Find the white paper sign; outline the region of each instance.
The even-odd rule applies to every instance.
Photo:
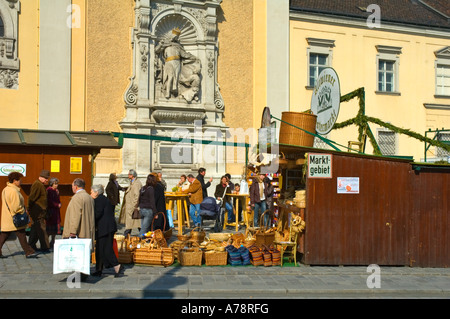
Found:
[[[0,176],[7,176],[12,172],[18,172],[25,176],[26,176],[26,164],[12,163],[0,163]]]
[[[55,240],[54,249],[53,274],[69,272],[79,272],[90,275],[91,239],[81,239],[77,238],[75,239],[61,239]]]
[[[359,177],[337,177],[337,193],[340,194],[359,194]]]

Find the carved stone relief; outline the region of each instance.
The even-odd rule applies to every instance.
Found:
[[[18,14],[20,11],[20,1],[16,0],[0,0],[0,18],[2,19],[4,31],[2,36],[0,36],[0,88],[11,89],[18,89],[18,73],[20,65],[18,57],[17,39],[18,37]]]
[[[178,129],[183,129],[193,134],[194,122],[199,122],[208,127],[221,130],[226,128],[222,120],[225,104],[222,98],[217,80],[217,11],[222,0],[179,0],[175,1],[159,0],[135,0],[135,27],[132,31],[133,65],[133,73],[130,77],[130,82],[124,94],[126,114],[120,124],[124,132],[155,135],[170,137],[172,133]],[[160,156],[167,156],[167,150],[157,151],[160,144],[155,141],[152,145],[147,147],[148,141],[139,141],[127,144],[125,140],[123,152],[124,162],[124,170],[131,168],[125,165],[134,162],[137,170],[148,172],[150,164],[150,169],[162,169],[170,162],[166,157],[162,162]],[[193,168],[203,163],[190,163],[186,168]]]

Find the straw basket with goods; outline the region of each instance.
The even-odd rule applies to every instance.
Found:
[[[314,143],[314,135],[309,134],[304,131],[307,131],[314,134],[316,132],[316,128],[317,116],[313,114],[306,112],[282,112],[282,121],[280,126],[279,143],[284,144],[296,145],[309,147],[313,147]],[[298,127],[302,129],[298,129]]]
[[[267,210],[261,215],[260,219],[260,223],[261,227],[256,231],[255,236],[255,244],[258,246],[267,245],[271,245],[273,242],[275,238],[275,228],[267,227],[267,226],[263,224],[263,218],[265,214],[269,214],[271,210]]]
[[[162,247],[158,246],[157,241],[153,238],[150,243],[146,246],[139,246],[139,248],[136,248],[133,258],[135,263],[139,264],[156,265],[161,265],[165,267],[172,265],[174,261],[173,251],[172,248]]]
[[[116,237],[118,248],[118,262],[121,264],[129,264],[133,262],[133,254],[132,252],[128,250],[127,246],[128,244],[128,240],[122,235],[118,235],[114,236]]]
[[[154,231],[154,222],[156,218],[159,218],[159,215],[162,215],[164,220],[163,228],[162,233],[163,231],[164,237],[167,241],[168,240],[171,238],[173,231],[173,229],[171,228],[165,231],[163,230],[166,229],[166,222],[167,222],[165,214],[162,212],[158,212],[154,217],[152,221],[151,227],[151,231]]]
[[[196,227],[191,231],[190,236],[191,234],[191,240],[195,241],[200,244],[200,243],[204,241],[206,234],[204,230],[199,227]]]
[[[202,263],[203,253],[198,244],[197,241],[192,240],[188,240],[183,243],[180,248],[178,255],[180,264],[183,266],[201,266]]]
[[[153,232],[153,237],[159,246],[166,248],[168,245],[163,233],[160,229],[158,229]]]

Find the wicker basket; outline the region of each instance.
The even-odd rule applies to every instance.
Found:
[[[159,215],[162,215],[164,220],[163,230],[163,235],[166,240],[168,240],[171,238],[173,231],[173,229],[171,228],[165,231],[164,230],[165,228],[166,230],[166,222],[167,220],[165,214],[162,212],[157,212],[152,221],[151,227],[151,231],[154,231],[154,226],[155,217]]]
[[[220,242],[227,241],[232,235],[232,233],[209,233],[208,236],[211,240],[216,240]]]
[[[191,240],[193,240],[200,244],[200,243],[204,241],[206,234],[204,230],[199,227],[195,227],[191,232],[190,234],[191,236]]]
[[[179,251],[178,254],[179,261],[182,266],[201,266],[203,257],[203,253],[199,246],[197,242],[192,240],[188,240],[190,241],[185,241]]]
[[[135,251],[133,257],[133,261],[138,264],[157,265],[161,265],[166,267],[172,265],[174,261],[173,248],[161,247],[154,248],[157,240],[152,239],[153,243],[150,243],[149,247],[137,248]]]
[[[187,241],[191,239],[191,234],[178,234],[177,237],[178,240],[181,241]]]
[[[255,233],[255,244],[258,246],[262,246],[264,245],[269,246],[274,243],[275,237],[275,229],[271,229],[267,227],[263,224],[263,218],[265,214],[269,214],[271,210],[266,210],[262,215],[261,213],[260,222],[260,226],[259,230]]]
[[[297,128],[298,127],[311,133],[316,133],[316,128],[317,116],[312,114],[307,113],[291,112],[282,112],[282,122],[280,126],[279,141],[280,144],[286,144],[304,146],[309,147],[313,147],[314,143],[314,135],[309,134]],[[297,126],[296,127],[292,126],[293,125]]]
[[[129,264],[133,263],[133,252],[129,251],[127,248],[127,240],[123,240],[118,243],[118,262],[121,264]]]
[[[173,250],[174,259],[179,260],[179,251],[182,246],[182,244],[185,242],[183,241],[178,240],[173,242],[169,245],[169,248],[172,248]]]
[[[227,252],[225,251],[221,251],[211,250],[213,251],[208,251],[204,253],[204,255],[205,265],[210,266],[218,266],[227,265]]]

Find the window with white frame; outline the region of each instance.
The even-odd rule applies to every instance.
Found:
[[[394,71],[395,61],[383,60],[380,59],[378,62],[378,91],[383,92],[394,92],[395,85],[394,74],[395,76]]]
[[[307,88],[312,88],[315,86],[315,82],[319,75],[322,70],[332,65],[332,56],[334,44],[334,40],[323,39],[313,38],[306,38],[309,45],[307,49],[308,63],[308,69]]]
[[[401,47],[396,47],[377,45],[376,47],[378,52],[377,57],[377,93],[399,93],[399,56],[401,53]]]
[[[397,152],[397,134],[393,131],[386,129],[378,129],[377,132],[378,137],[377,140],[378,145],[383,156],[384,155],[395,155]]]
[[[437,64],[436,69],[436,95],[441,95],[450,96],[450,65]]]
[[[436,76],[435,83],[436,81],[436,89],[435,93],[437,96],[450,97],[450,47],[447,47],[435,52],[436,58],[435,64]]]

